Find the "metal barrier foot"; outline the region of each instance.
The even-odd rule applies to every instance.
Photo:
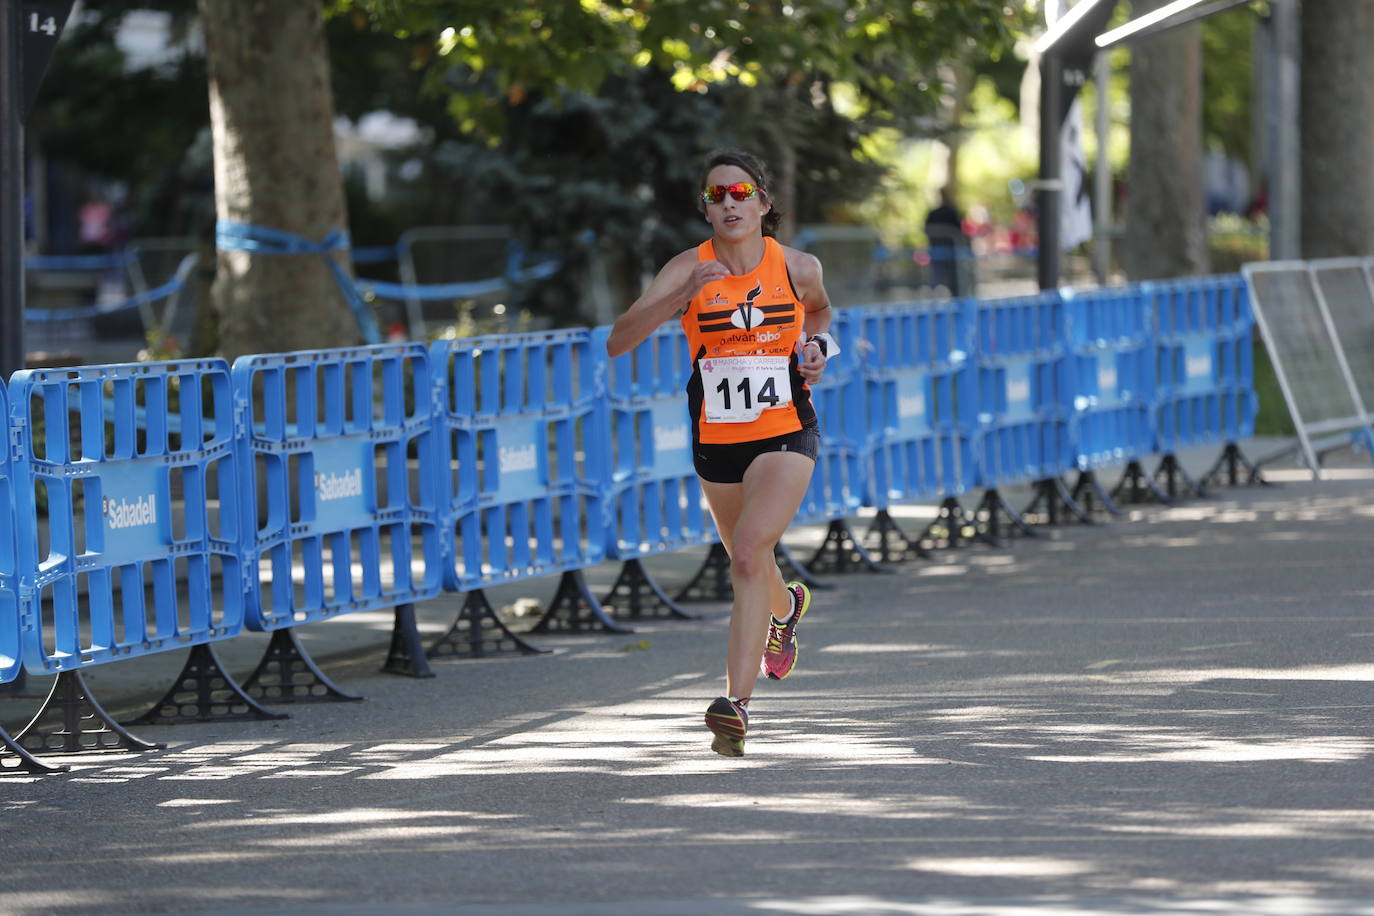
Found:
[[[1156,481],[1163,477],[1165,481],[1165,490],[1171,499],[1175,499],[1179,494],[1179,484],[1198,498],[1206,498],[1207,494],[1202,486],[1192,479],[1186,472],[1177,458],[1173,453],[1164,455],[1159,466],[1153,476]]]
[[[1119,517],[1124,513],[1114,502],[1098,481],[1093,470],[1080,471],[1079,477],[1071,493],[1073,499],[1077,502],[1091,515],[1095,500],[1109,515]]]
[[[893,571],[874,560],[849,525],[846,519],[841,518],[831,520],[825,539],[807,564],[812,570],[824,573],[845,573],[853,570],[862,569],[876,573],[888,573]]]
[[[829,590],[835,588],[833,584],[817,579],[808,567],[796,559],[785,544],[779,542],[775,547],[774,556],[786,579],[800,581],[812,590]],[[793,573],[789,576],[785,574],[789,570]]]
[[[886,509],[879,509],[864,536],[864,541],[871,545],[876,539],[876,545],[871,549],[876,551],[881,562],[888,563],[917,559],[929,559],[931,555],[918,541],[907,536]]]
[[[426,654],[430,658],[478,658],[517,653],[522,654],[548,654],[550,650],[539,649],[525,641],[502,622],[481,588],[466,593],[463,603],[454,622],[448,631],[431,645]]]
[[[645,611],[659,611],[654,616],[671,619],[700,620],[699,616],[686,613],[670,598],[645,567],[639,558],[632,558],[624,561],[617,580],[603,598],[601,603],[612,606],[618,613],[621,609],[617,602],[620,598],[626,599],[625,616],[636,620],[646,616]]]
[[[701,567],[696,574],[683,588],[674,599],[677,602],[712,601],[733,601],[733,588],[729,573],[730,561],[728,553],[721,542],[716,542],[710,549]]]
[[[976,520],[965,512],[957,498],[950,496],[941,501],[935,518],[926,527],[919,539],[922,544],[929,542],[934,546],[956,547],[962,542],[981,541],[991,546],[999,546],[997,540],[981,529]]]
[[[166,745],[146,742],[135,737],[107,714],[88,689],[79,670],[59,672],[42,707],[29,723],[14,737],[14,741],[33,755],[50,754],[112,753],[140,752],[161,749]]]
[[[603,630],[611,633],[624,634],[634,633],[633,629],[618,624],[608,616],[598,600],[591,592],[580,569],[563,572],[557,591],[544,615],[528,632],[533,633],[566,632],[579,633],[594,630]]]
[[[1110,493],[1114,500],[1124,501],[1130,504],[1142,504],[1153,500],[1165,505],[1171,505],[1173,501],[1158,485],[1152,476],[1145,471],[1139,460],[1132,460],[1127,466],[1120,480]]]
[[[0,728],[0,774],[22,772],[32,775],[69,771],[69,767],[48,765],[40,761],[21,746],[2,728]]]
[[[1204,488],[1215,484],[1219,477],[1223,477],[1228,485],[1234,487],[1240,485],[1240,470],[1245,469],[1244,485],[1274,486],[1271,482],[1263,478],[1260,467],[1247,459],[1235,442],[1229,442],[1224,448],[1213,467],[1201,478],[1200,483]]]
[[[381,670],[386,673],[419,678],[433,678],[435,674],[429,665],[427,656],[416,623],[413,604],[407,603],[395,606],[392,640],[389,652]]]
[[[973,512],[973,519],[979,526],[979,530],[984,531],[1000,544],[1003,537],[1002,518],[1011,524],[1011,528],[1006,530],[1009,535],[1013,528],[1028,537],[1040,537],[1037,533],[1007,501],[996,487],[985,489],[983,498]]]
[[[1039,507],[1044,506],[1044,516],[1048,524],[1058,524],[1065,510],[1084,524],[1093,524],[1093,519],[1078,503],[1060,477],[1052,477],[1037,481],[1034,486],[1036,496],[1021,515],[1040,517]]]
[[[242,685],[244,692],[258,700],[279,703],[361,701],[364,697],[345,692],[330,680],[307,653],[296,634],[295,628],[288,627],[274,631],[263,657],[254,671]]]
[[[277,720],[289,718],[288,714],[271,712],[246,693],[224,668],[210,643],[201,643],[192,647],[184,668],[167,694],[147,712],[127,724],[134,725],[161,725],[203,721],[258,720]]]

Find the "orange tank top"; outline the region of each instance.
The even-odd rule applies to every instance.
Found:
[[[809,389],[798,371],[796,345],[803,332],[804,309],[792,285],[782,247],[772,237],[764,237],[764,256],[753,271],[706,284],[690,303],[681,320],[693,358],[693,371],[687,387],[695,441],[710,444],[752,442],[792,433],[816,420]],[[699,261],[716,259],[712,239],[697,247]]]

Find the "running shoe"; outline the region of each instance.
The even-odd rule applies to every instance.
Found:
[[[760,669],[769,679],[778,680],[785,679],[794,668],[798,653],[796,637],[796,628],[809,607],[811,599],[810,590],[802,583],[793,581],[786,586],[793,599],[793,612],[786,625],[779,625],[770,618],[769,631]]]
[[[705,713],[705,725],[715,736],[711,746],[714,751],[725,756],[739,757],[744,755],[744,739],[748,723],[748,712],[746,706],[722,696],[713,701]]]

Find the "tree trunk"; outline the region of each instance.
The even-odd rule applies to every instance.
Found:
[[[1300,250],[1303,258],[1374,255],[1374,56],[1369,53],[1369,39],[1374,33],[1374,0],[1303,0],[1301,23],[1301,187]]]
[[[1131,135],[1124,245],[1120,256],[1129,278],[1134,281],[1200,274],[1208,270],[1205,204],[1202,179],[1201,102],[1201,28],[1195,23],[1142,40],[1132,46],[1130,71]],[[1164,0],[1147,0],[1131,4],[1134,18],[1164,5]]]
[[[319,0],[199,0],[206,35],[217,215],[219,219],[295,234],[318,244],[332,231],[347,229],[347,213],[333,136],[334,109]],[[220,352],[230,359],[246,353],[346,346],[359,341],[359,328],[327,263],[317,254],[268,255],[238,250],[220,250],[212,300],[219,319]],[[350,262],[345,253],[333,254],[347,270]]]

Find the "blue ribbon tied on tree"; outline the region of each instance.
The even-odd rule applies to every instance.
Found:
[[[332,230],[319,243],[293,233],[221,219],[216,223],[216,239],[218,249],[228,251],[237,250],[264,255],[320,255],[329,267],[347,304],[354,315],[365,343],[376,344],[381,340],[375,317],[364,301],[352,279],[332,254],[339,251],[348,251],[351,246],[350,234],[345,230]]]

